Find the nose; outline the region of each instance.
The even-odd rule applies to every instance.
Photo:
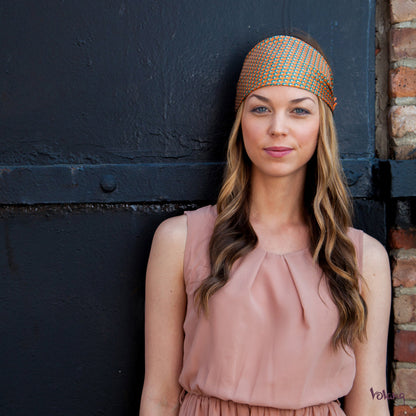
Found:
[[[275,113],[270,119],[269,133],[273,136],[287,135],[288,133],[288,122],[287,117],[285,114],[281,113]]]

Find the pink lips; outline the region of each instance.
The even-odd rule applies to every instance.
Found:
[[[281,146],[271,146],[273,147],[268,147],[263,149],[271,156],[276,158],[280,158],[292,152],[293,148]]]

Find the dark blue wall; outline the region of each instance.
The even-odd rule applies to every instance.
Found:
[[[44,415],[136,415],[143,374],[143,314],[145,269],[153,230],[165,218],[214,201],[221,177],[226,139],[233,120],[234,88],[244,56],[257,41],[278,31],[295,27],[311,33],[322,45],[334,68],[338,101],[336,112],[343,162],[357,207],[357,225],[384,241],[385,235],[383,194],[378,179],[383,170],[374,158],[374,1],[287,0],[178,1],[27,1],[3,0],[0,5],[0,295],[0,414],[9,416]]]

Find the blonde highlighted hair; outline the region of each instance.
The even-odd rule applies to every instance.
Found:
[[[320,266],[327,281],[332,298],[339,312],[339,320],[338,325],[332,337],[333,348],[351,346],[355,339],[363,340],[366,336],[367,307],[359,291],[360,276],[355,248],[347,234],[348,229],[352,223],[351,217],[352,207],[351,200],[347,190],[339,158],[337,137],[332,112],[328,106],[318,97],[319,104],[320,124],[317,148],[314,155],[308,164],[304,195],[305,210],[310,231],[311,249],[314,259]],[[224,181],[217,202],[218,214],[209,247],[211,273],[202,283],[195,293],[195,302],[203,312],[208,312],[208,299],[228,281],[233,263],[255,248],[258,241],[256,234],[249,221],[250,181],[251,162],[245,151],[240,128],[244,102],[240,106],[229,138],[227,156],[227,164]]]

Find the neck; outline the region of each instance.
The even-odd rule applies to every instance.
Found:
[[[251,179],[250,210],[250,220],[256,223],[268,224],[271,228],[294,224],[305,224],[303,197],[305,178],[304,172],[300,172],[297,176],[274,178],[261,176],[253,172]]]

